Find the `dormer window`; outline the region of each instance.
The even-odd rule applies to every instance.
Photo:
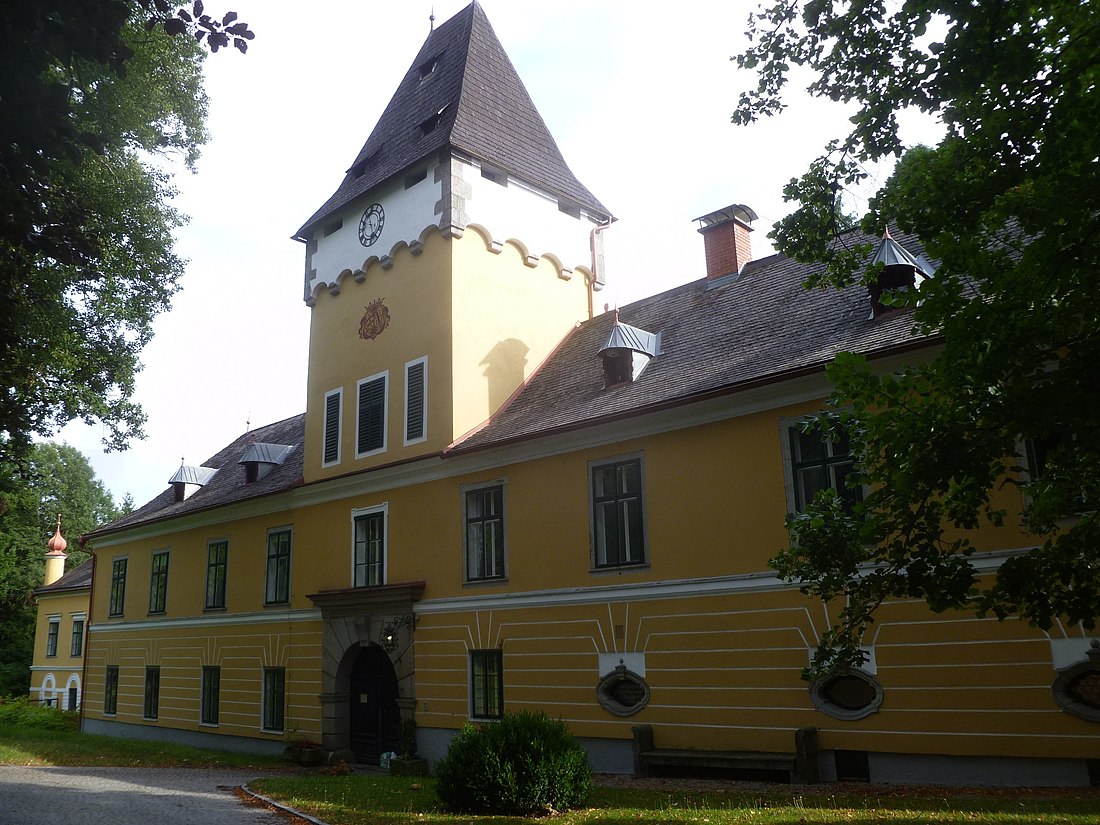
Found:
[[[252,483],[263,478],[276,467],[284,463],[287,457],[293,450],[293,446],[263,443],[258,442],[250,444],[239,463],[245,467],[246,483]]]
[[[366,173],[367,169],[374,165],[378,159],[382,148],[380,145],[374,152],[359,160],[349,169],[349,173],[355,178],[361,177]]]
[[[625,383],[636,381],[651,359],[660,354],[661,340],[660,333],[652,333],[620,322],[616,311],[616,319],[608,338],[599,353],[604,365],[605,386],[609,387]]]
[[[443,106],[434,114],[422,121],[420,125],[420,130],[422,135],[427,135],[434,131],[437,126],[442,115],[447,110],[449,103]]]
[[[872,306],[871,319],[877,318],[892,309],[882,302],[883,293],[918,289],[922,281],[933,273],[934,268],[924,256],[915,257],[891,237],[887,228],[870,265],[876,270],[875,280],[868,285]]]
[[[187,466],[182,464],[176,473],[168,480],[173,489],[175,502],[181,502],[188,498],[208,483],[218,469],[201,466]]]
[[[435,73],[439,65],[442,51],[417,66],[417,70],[420,82],[423,82]]]

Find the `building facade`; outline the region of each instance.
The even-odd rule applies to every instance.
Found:
[[[807,268],[780,255],[751,260],[752,209],[739,203],[700,218],[708,276],[606,314],[592,311],[603,277],[599,245],[612,215],[571,173],[477,3],[433,30],[340,186],[295,234],[305,247],[304,297],[312,312],[305,414],[243,434],[199,467],[180,467],[161,496],[90,537],[95,555],[83,712],[86,731],[273,752],[293,739],[312,739],[337,756],[371,762],[395,748],[400,719],[415,719],[421,756],[438,759],[461,724],[534,708],[565,720],[586,746],[596,771],[631,772],[633,725],[651,724],[659,748],[790,751],[796,728],[818,728],[822,777],[889,781],[1087,784],[1097,771],[1097,717],[1088,689],[1100,667],[1088,658],[1091,638],[1074,626],[1045,633],[1021,623],[930,611],[921,603],[888,603],[867,636],[865,668],[810,686],[799,675],[831,620],[830,609],[775,576],[767,561],[787,542],[783,519],[824,486],[845,489],[846,447],[807,438],[797,424],[828,397],[824,367],[840,350],[860,351],[886,370],[935,353],[935,339],[914,339],[906,313],[884,310],[861,288],[829,293],[804,291]],[[986,570],[1029,545],[1018,520],[973,536]],[[899,234],[878,244],[912,286],[933,272],[913,239]],[[1005,509],[1020,512],[1019,492],[1004,490]]]

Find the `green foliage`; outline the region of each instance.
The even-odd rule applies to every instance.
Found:
[[[537,812],[562,811],[580,804],[590,792],[591,774],[586,755],[563,722],[550,719],[545,713],[520,712],[503,716],[499,721],[477,725],[467,724],[451,742],[447,755],[435,765],[438,795],[446,807],[456,812],[521,815]]]
[[[736,60],[759,74],[757,87],[741,95],[734,121],[744,124],[783,109],[782,93],[795,67],[811,75],[810,93],[855,105],[852,133],[827,145],[823,155],[785,192],[800,207],[774,229],[779,249],[823,265],[808,285],[841,287],[870,280],[867,249],[851,248],[837,215],[846,190],[866,179],[865,164],[896,156],[901,159],[861,220],[864,231],[879,233],[887,221],[917,235],[939,268],[920,290],[895,303],[910,306],[915,332],[936,336],[943,346],[929,360],[894,375],[880,375],[862,357],[839,357],[828,373],[834,387],[830,414],[844,417],[869,495],[853,516],[827,497],[790,522],[792,544],[775,562],[781,572],[824,600],[844,601],[844,613],[819,652],[818,664],[858,659],[857,646],[879,603],[893,597],[925,598],[934,609],[959,608],[1004,618],[1016,615],[1044,629],[1059,620],[1092,628],[1100,610],[1100,423],[1095,402],[1100,366],[1100,307],[1096,287],[1100,263],[1100,165],[1095,148],[1100,119],[1100,8],[1078,1],[981,3],[779,0],[750,18],[752,46]],[[1001,545],[1025,548],[987,578],[973,565],[973,529],[1018,523],[997,493],[1013,487],[1026,488],[1019,519],[1027,531],[1002,535]],[[906,108],[939,118],[944,138],[934,147],[905,145],[897,117]],[[1021,473],[1020,445],[1030,443],[1051,448],[1039,479]]]
[[[202,89],[203,44],[213,51],[232,42],[241,52],[253,33],[230,12],[218,22],[203,14],[201,1],[180,10],[166,0],[44,0],[8,5],[0,30],[0,215],[0,339],[0,423],[0,460],[23,460],[34,435],[49,436],[73,418],[103,422],[107,447],[120,448],[142,432],[144,415],[132,399],[139,353],[151,336],[151,320],[169,306],[184,264],[174,252],[172,233],[184,220],[169,203],[175,192],[164,158],[176,158],[192,170],[204,140],[207,99]]]
[[[75,731],[79,730],[79,713],[70,711],[63,711],[34,702],[27,695],[7,699],[0,697],[0,725],[17,726],[42,730]]]
[[[30,592],[43,584],[46,544],[56,527],[58,513],[63,517],[63,533],[67,539],[68,568],[72,569],[88,557],[79,545],[79,536],[120,517],[121,513],[81,452],[67,444],[38,443],[32,446],[26,462],[20,467],[0,461],[0,696],[25,694],[29,688],[29,668],[32,662],[36,611]]]

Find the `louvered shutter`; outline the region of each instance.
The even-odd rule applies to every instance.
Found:
[[[406,441],[412,441],[424,437],[424,400],[425,396],[424,377],[424,363],[421,361],[408,366],[406,375],[407,385],[406,434]]]
[[[341,394],[337,392],[330,395],[326,398],[325,407],[324,452],[324,463],[332,463],[337,461],[339,457],[339,425]]]
[[[359,384],[359,407],[358,454],[380,449],[384,446],[385,384],[385,378],[382,377]]]

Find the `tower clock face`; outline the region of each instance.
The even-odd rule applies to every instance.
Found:
[[[364,212],[359,225],[359,238],[362,245],[369,248],[377,241],[381,234],[385,219],[385,214],[382,206],[377,202],[368,207]]]

